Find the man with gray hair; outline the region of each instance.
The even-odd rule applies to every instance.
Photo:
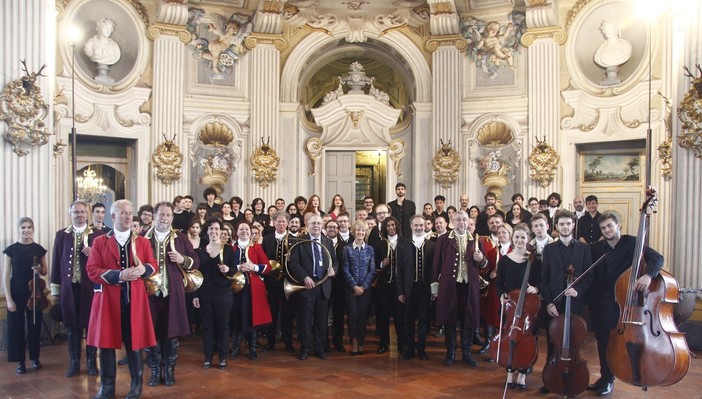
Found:
[[[148,240],[133,233],[130,229],[133,216],[133,206],[129,200],[117,200],[110,209],[114,230],[96,239],[87,262],[86,270],[91,281],[95,283],[93,305],[91,309],[87,340],[88,344],[100,348],[100,373],[101,387],[95,399],[107,399],[115,397],[116,369],[115,350],[121,348],[125,343],[131,379],[130,389],[125,398],[136,399],[141,397],[143,382],[143,358],[142,349],[155,345],[156,343],[146,290],[143,280],[158,272],[158,265]]]
[[[106,233],[99,228],[95,228],[87,224],[89,209],[88,205],[82,201],[75,201],[69,207],[69,213],[72,223],[67,227],[57,231],[54,242],[51,273],[51,292],[54,299],[60,306],[66,331],[69,356],[69,367],[65,374],[67,378],[77,376],[80,372],[81,344],[84,328],[87,329],[93,296],[93,284],[89,279],[86,270],[86,266],[93,242],[96,237]],[[88,375],[93,376],[99,374],[96,361],[97,350],[94,346],[86,345],[86,352]]]

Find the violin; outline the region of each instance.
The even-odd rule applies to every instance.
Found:
[[[665,386],[674,384],[682,379],[687,373],[690,362],[690,354],[684,334],[678,331],[674,319],[674,306],[678,301],[679,288],[677,282],[673,276],[662,270],[656,278],[652,280],[647,290],[642,292],[635,289],[638,280],[645,271],[643,257],[646,241],[648,215],[654,210],[657,201],[655,188],[649,187],[647,191],[647,198],[641,209],[641,218],[631,267],[618,278],[615,287],[615,296],[621,312],[616,326],[610,333],[606,350],[606,359],[614,375],[619,379],[629,384],[642,387],[645,391],[649,386]]]
[[[587,333],[587,325],[584,319],[571,311],[571,296],[566,296],[565,312],[552,320],[549,325],[549,333],[554,349],[552,356],[545,365],[542,374],[544,385],[549,391],[568,397],[575,397],[587,388],[589,380],[589,372],[586,361],[582,358],[579,352],[581,346]],[[568,265],[568,285],[573,284],[573,273],[575,269],[573,265]]]
[[[493,342],[490,347],[492,359],[496,359],[497,364],[509,370],[530,368],[535,364],[538,356],[537,338],[533,333],[532,325],[538,316],[541,301],[538,295],[527,293],[528,281],[532,264],[536,250],[531,250],[520,290],[511,290],[508,294],[508,301],[503,305],[503,310],[506,314],[505,318],[507,322],[500,329],[499,333],[493,338]]]
[[[28,282],[28,289],[32,294],[29,299],[27,305],[27,309],[34,311],[34,318],[36,321],[36,314],[37,308],[41,311],[48,308],[49,302],[45,293],[46,283],[43,279],[39,277],[38,273],[34,271],[32,279]],[[36,257],[34,257],[34,267],[41,265]]]

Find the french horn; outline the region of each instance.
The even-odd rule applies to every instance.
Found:
[[[270,270],[269,276],[275,281],[279,281],[282,279],[284,275],[284,271],[282,266],[281,263],[275,260],[270,260],[269,263],[271,267],[271,272]]]
[[[289,264],[289,258],[294,248],[299,245],[305,243],[313,243],[321,246],[328,260],[328,267],[323,277],[315,283],[315,287],[319,286],[326,281],[329,276],[329,268],[333,267],[333,262],[331,254],[327,248],[319,242],[309,239],[305,239],[303,240],[299,240],[293,245],[289,249],[285,256],[286,259],[285,264],[285,273],[286,277],[284,283],[284,291],[286,299],[289,299],[290,295],[298,291],[306,289],[304,284],[294,279],[287,268]]]

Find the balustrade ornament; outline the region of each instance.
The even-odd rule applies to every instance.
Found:
[[[152,157],[152,161],[156,170],[157,178],[165,185],[170,185],[171,183],[180,179],[182,174],[181,167],[183,160],[183,155],[180,149],[175,142],[176,133],[171,140],[167,139],[164,133],[162,135],[165,141],[157,146]]]
[[[678,117],[682,123],[680,135],[678,137],[678,143],[680,147],[693,150],[696,157],[702,158],[702,69],[698,63],[696,68],[700,76],[696,76],[686,67],[684,67],[685,72],[685,76],[692,79],[691,87],[678,107]]]
[[[546,139],[545,136],[543,141],[537,140],[537,144],[529,156],[528,160],[530,167],[530,177],[542,187],[547,187],[553,180],[555,176],[555,171],[560,161],[560,157],[555,150],[555,149],[546,143]]]
[[[8,83],[0,93],[0,118],[8,124],[9,130],[5,132],[4,139],[13,146],[13,150],[18,156],[28,155],[32,146],[41,146],[48,143],[48,138],[51,134],[47,130],[44,120],[48,116],[49,106],[44,102],[40,87],[35,83],[38,77],[43,76],[42,71],[46,68],[46,64],[42,66],[38,72],[28,73],[26,62],[22,60],[24,76]]]
[[[457,151],[451,147],[451,139],[446,143],[442,140],[440,140],[441,148],[436,153],[432,161],[432,165],[434,169],[434,175],[436,182],[440,184],[442,188],[447,189],[451,188],[453,184],[457,181],[458,173],[461,163],[460,157]]]
[[[270,136],[264,144],[263,138],[261,138],[261,146],[255,150],[250,160],[254,175],[261,188],[266,188],[277,178],[280,159],[274,149],[270,145]]]

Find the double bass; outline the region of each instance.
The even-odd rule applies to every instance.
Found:
[[[589,375],[587,364],[580,355],[579,350],[587,333],[587,325],[584,319],[571,311],[571,296],[566,296],[565,312],[552,320],[549,325],[549,335],[553,341],[554,349],[553,354],[544,367],[542,374],[544,385],[550,392],[560,394],[566,397],[575,397],[588,387]],[[569,265],[568,270],[568,279],[567,283],[570,287],[573,283],[574,265]]]
[[[657,202],[655,189],[649,186],[647,190],[647,198],[642,207],[636,243],[631,267],[618,278],[615,287],[615,296],[620,311],[617,325],[610,333],[606,351],[607,363],[615,376],[626,383],[646,389],[650,386],[665,386],[674,384],[682,379],[687,373],[690,362],[690,354],[684,334],[678,331],[674,319],[674,306],[678,301],[679,288],[676,280],[672,275],[662,270],[656,278],[652,280],[648,288],[642,292],[636,290],[637,281],[645,271],[643,256],[646,242],[648,215],[654,211]]]
[[[507,323],[500,328],[500,332],[493,338],[493,342],[490,347],[492,359],[496,359],[497,364],[509,370],[522,369],[528,369],[534,365],[538,357],[538,350],[532,325],[538,316],[541,301],[538,295],[527,293],[528,281],[535,251],[532,252],[528,260],[526,269],[520,290],[513,290],[508,293],[509,300],[504,305]]]

